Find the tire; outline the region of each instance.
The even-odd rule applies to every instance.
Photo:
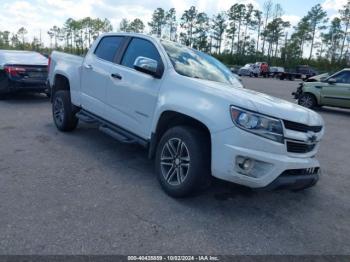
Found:
[[[298,104],[307,108],[311,108],[310,109],[317,107],[317,103],[316,99],[313,94],[303,93],[298,100]]]
[[[78,120],[75,115],[78,111],[76,107],[71,103],[70,95],[69,91],[57,91],[54,95],[52,106],[53,119],[56,126],[60,131],[65,132],[73,131],[77,126],[78,122]]]
[[[157,147],[156,157],[155,160],[157,177],[163,190],[170,196],[177,198],[186,197],[191,195],[208,186],[210,181],[210,147],[204,133],[191,127],[183,126],[178,126],[169,129],[162,137]]]

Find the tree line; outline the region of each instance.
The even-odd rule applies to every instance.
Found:
[[[322,70],[332,70],[346,66],[349,62],[350,40],[349,34],[350,16],[350,0],[339,11],[339,16],[330,20],[326,12],[320,4],[314,5],[293,29],[290,22],[283,19],[284,12],[280,4],[276,4],[271,0],[267,0],[260,11],[251,4],[236,3],[227,10],[216,14],[210,17],[207,13],[199,11],[194,5],[179,15],[174,8],[167,10],[160,8],[155,9],[149,22],[138,18],[130,21],[123,18],[120,23],[117,31],[124,32],[149,33],[158,37],[179,42],[190,47],[212,54],[228,65],[241,65],[249,62],[266,61],[272,64],[290,67],[299,64],[309,64]],[[50,46],[45,49],[39,37],[34,37],[32,42],[26,42],[27,30],[22,27],[15,34],[8,31],[0,32],[0,48],[29,49],[49,52],[54,49],[77,54],[84,54],[93,41],[99,34],[114,30],[109,19],[93,19],[88,17],[80,20],[68,19],[61,27],[53,26],[47,33],[50,40]]]

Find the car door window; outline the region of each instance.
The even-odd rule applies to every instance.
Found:
[[[336,83],[341,84],[349,84],[350,82],[350,72],[341,72],[337,74],[330,77],[329,79],[335,79],[336,81]]]
[[[107,61],[112,62],[113,62],[116,55],[120,47],[124,37],[118,36],[107,36],[102,39],[101,40],[97,47],[95,51],[95,55],[100,58]]]
[[[138,38],[133,38],[129,44],[129,45],[123,57],[121,64],[125,66],[130,68],[134,68],[134,63],[137,57],[141,56],[152,59],[157,61],[159,65],[162,64],[162,61],[158,51],[154,45],[150,42],[146,40]]]
[[[330,77],[336,79],[336,83],[345,84],[350,84],[350,72],[340,72],[340,73],[332,77]]]

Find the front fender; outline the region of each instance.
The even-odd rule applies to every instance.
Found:
[[[309,93],[313,95],[316,99],[318,104],[320,104],[321,100],[321,93],[323,85],[322,83],[316,82],[311,83],[311,82],[309,83],[305,83],[302,89],[302,92],[305,93]]]
[[[209,129],[210,133],[214,133],[234,126],[230,115],[230,105],[224,96],[214,96],[210,91],[209,87],[207,91],[203,91],[206,87],[197,87],[179,83],[174,83],[165,81],[165,82],[161,89],[151,128],[152,132],[156,131],[158,122],[163,112],[168,111],[177,112],[195,119],[205,125]]]

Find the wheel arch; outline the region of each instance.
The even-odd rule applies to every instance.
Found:
[[[149,158],[153,158],[155,154],[157,146],[161,138],[166,131],[171,128],[180,125],[193,127],[197,129],[202,130],[205,136],[206,141],[209,143],[210,151],[211,153],[211,136],[210,129],[201,121],[186,114],[175,111],[169,110],[165,110],[167,111],[162,112],[159,118],[155,129],[151,136],[151,139],[149,148],[149,152],[148,154]]]
[[[318,105],[320,105],[320,101],[321,103],[320,99],[320,95],[315,95],[315,93],[308,91],[304,91],[303,94],[307,94],[313,96],[314,97],[317,104]]]
[[[51,93],[51,100],[52,100],[54,93],[60,90],[70,91],[70,83],[68,77],[60,73],[57,73],[54,77],[53,86],[52,84]]]

